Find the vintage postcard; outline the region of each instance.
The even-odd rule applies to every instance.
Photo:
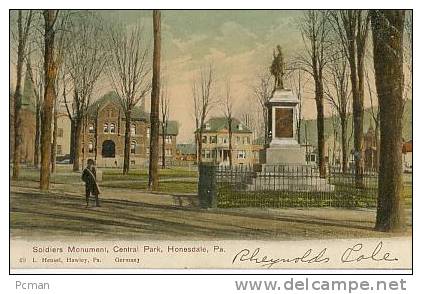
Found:
[[[411,10],[10,10],[10,88],[9,92],[10,138],[10,273],[54,271],[62,274],[69,270],[169,269],[292,270],[328,270],[337,273],[347,270],[412,273],[412,194],[413,16]]]

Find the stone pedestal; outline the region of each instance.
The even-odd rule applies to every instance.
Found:
[[[301,148],[299,144],[295,145],[272,146],[266,149],[266,160],[265,165],[306,165],[305,156],[305,152],[304,148]]]
[[[299,102],[298,98],[294,95],[292,91],[288,89],[276,89],[266,105],[268,108],[269,125],[270,135],[269,133],[270,141],[269,146],[265,151],[265,160],[264,164],[271,165],[305,165],[305,151],[298,143],[296,136],[296,125],[298,117],[297,110],[297,106]]]

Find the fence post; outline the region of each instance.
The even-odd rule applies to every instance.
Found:
[[[201,163],[199,166],[199,173],[198,190],[199,202],[201,208],[217,208],[217,166],[215,165]]]

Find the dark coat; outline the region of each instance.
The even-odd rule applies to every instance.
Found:
[[[82,175],[82,179],[85,183],[86,190],[91,192],[93,194],[99,194],[100,192],[98,186],[96,182],[96,171],[95,167],[91,167],[90,172],[87,169],[87,168],[84,169]]]

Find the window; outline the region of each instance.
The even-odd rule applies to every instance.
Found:
[[[130,147],[130,152],[131,154],[135,154],[136,152],[136,141],[132,141]]]
[[[239,136],[235,137],[237,138],[237,144],[240,144],[241,142],[241,137]]]
[[[201,153],[201,157],[204,158],[205,158],[205,150],[202,150]]]
[[[211,155],[212,158],[216,158],[217,156],[217,150],[212,150]]]
[[[210,136],[210,143],[217,143],[217,136]]]
[[[166,149],[165,152],[165,156],[172,156],[172,150],[170,149]]]
[[[88,144],[88,151],[89,153],[93,153],[94,149],[93,143],[91,140]]]
[[[116,124],[112,123],[110,125],[110,133],[115,133],[115,125]]]
[[[94,133],[94,125],[93,124],[89,124],[88,128],[88,132],[90,133]]]
[[[203,136],[202,139],[202,143],[206,144],[207,142],[207,136]]]
[[[222,145],[223,144],[227,144],[228,142],[228,138],[226,137],[222,137],[221,140]]]
[[[104,133],[108,133],[109,131],[109,127],[108,123],[105,123],[104,126]]]
[[[243,128],[242,124],[239,124],[238,126],[238,130],[243,130]]]
[[[61,155],[62,153],[62,145],[57,145],[56,148],[56,153],[57,155]]]
[[[150,149],[148,146],[146,149],[146,155],[149,155],[150,153]]]
[[[165,142],[169,144],[172,143],[172,137],[170,136],[166,136],[165,141]]]
[[[250,144],[250,137],[248,137],[250,136],[246,137],[247,140],[247,144]]]
[[[205,158],[211,158],[211,151],[209,150],[205,150]]]
[[[246,157],[246,151],[242,150],[240,150],[239,152],[238,150],[237,158],[240,159],[245,159]]]
[[[132,135],[136,135],[136,125],[135,124],[131,124],[130,129],[130,134]]]
[[[115,143],[111,140],[107,140],[102,143],[102,157],[109,158],[115,158],[116,149],[115,147]]]
[[[212,130],[211,129],[210,123],[206,123],[205,127],[207,131],[208,130]]]
[[[57,137],[62,138],[63,136],[63,129],[62,128],[58,128],[57,133]]]
[[[135,160],[131,160],[131,165],[135,165],[136,161]]]
[[[150,136],[150,129],[148,126],[147,131],[147,137],[149,140]]]

